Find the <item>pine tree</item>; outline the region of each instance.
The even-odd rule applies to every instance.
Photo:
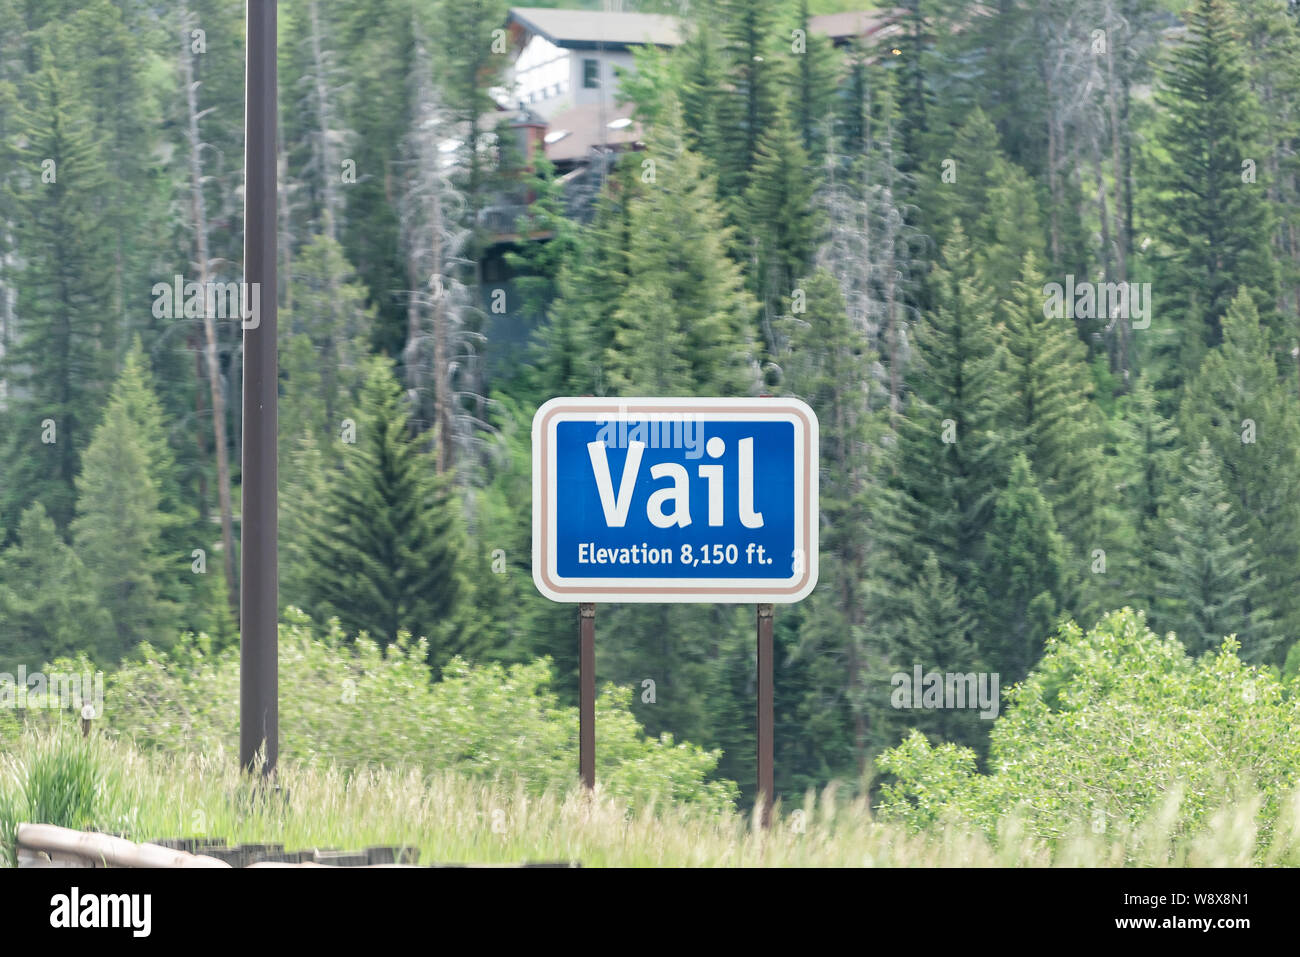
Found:
[[[730,234],[715,198],[713,181],[704,171],[701,159],[684,148],[678,111],[656,131],[646,150],[654,165],[654,181],[644,193],[630,200],[631,236],[628,261],[628,283],[614,315],[614,347],[605,355],[610,387],[614,393],[643,394],[659,381],[678,394],[732,395],[752,393],[757,386],[752,331],[753,300],[745,293],[741,271],[725,253]],[[649,324],[644,317],[646,309],[654,310]]]
[[[158,491],[158,508],[164,517],[161,550],[168,557],[167,570],[158,581],[163,598],[180,606],[182,629],[207,632],[213,639],[222,640],[233,637],[237,631],[215,560],[211,571],[206,570],[208,552],[219,546],[207,540],[212,529],[199,520],[197,509],[183,485],[175,454],[169,441],[170,422],[158,393],[141,341],[136,338],[125,356],[113,395],[125,407],[127,419],[133,423]],[[194,553],[195,549],[203,549],[202,561]],[[200,574],[194,570],[197,566],[205,569]]]
[[[470,267],[478,258],[473,235],[477,227],[476,213],[471,213],[468,225],[460,219],[474,199],[456,181],[462,178],[455,157],[444,151],[445,144],[459,133],[463,124],[454,120],[455,110],[444,106],[440,91],[430,82],[428,44],[417,41],[411,78],[413,118],[404,146],[409,161],[401,200],[403,241],[407,258],[407,332],[402,353],[403,379],[416,396],[410,419],[417,431],[433,430],[439,474],[450,473],[458,455],[471,450],[475,421],[461,397],[475,393],[477,365],[473,360],[472,342],[482,320],[475,293],[476,277]],[[471,192],[475,187],[479,157],[472,158],[465,172]],[[456,474],[466,479],[473,464],[472,460]]]
[[[1188,446],[1197,447],[1203,439],[1218,454],[1237,520],[1244,524],[1256,546],[1271,603],[1284,635],[1300,635],[1300,409],[1293,394],[1280,381],[1250,292],[1242,289],[1223,318],[1223,343],[1210,351],[1186,390],[1178,418]]]
[[[319,446],[338,431],[344,408],[354,408],[359,393],[363,364],[375,312],[365,305],[365,290],[356,280],[339,244],[323,235],[315,237],[297,253],[291,278],[293,308],[281,310],[278,328],[284,357],[281,364],[282,395],[280,416],[282,433],[295,438],[308,429]]]
[[[148,388],[138,352],[131,355],[111,393],[105,413],[84,454],[82,472],[77,478],[77,514],[71,525],[74,546],[87,569],[91,591],[112,618],[112,633],[97,645],[102,661],[116,661],[143,640],[167,647],[179,637],[179,610],[164,584],[175,579],[177,567],[188,568],[190,556],[167,553],[168,532],[176,519],[162,511],[161,479],[170,463],[159,409]]]
[[[1275,226],[1273,246],[1281,286],[1283,315],[1300,316],[1300,137],[1300,111],[1295,108],[1300,99],[1300,5],[1265,2],[1239,2],[1231,9],[1241,29],[1243,61],[1249,85],[1261,108],[1263,154],[1259,162]],[[1293,320],[1284,331],[1283,347],[1294,346],[1298,330]]]
[[[1032,182],[1021,169],[1007,159],[999,148],[997,131],[986,115],[977,108],[957,132],[950,147],[951,175],[939,177],[926,201],[937,207],[935,240],[945,245],[955,224],[960,224],[976,260],[993,289],[1008,290],[1019,279],[1026,256],[1033,255],[1040,263],[1045,258],[1041,218]]]
[[[752,171],[758,159],[763,134],[776,114],[783,86],[787,81],[787,64],[779,47],[784,35],[778,27],[780,12],[777,0],[717,0],[717,28],[719,32],[725,66],[723,92],[719,102],[718,125],[727,138],[723,155],[715,158],[720,197],[739,197],[750,184]]]
[[[1035,663],[1045,640],[1054,629],[1060,608],[1057,597],[1061,593],[1066,577],[1066,551],[1049,504],[1037,488],[1027,456],[1018,452],[1013,460],[1007,484],[997,498],[986,541],[987,567],[981,606],[990,637],[987,654],[991,665],[1000,673],[1003,687],[1023,679]]]
[[[1156,579],[1149,557],[1163,533],[1162,511],[1173,498],[1173,486],[1170,479],[1177,473],[1179,453],[1179,433],[1175,424],[1161,414],[1157,395],[1147,375],[1143,372],[1125,403],[1121,417],[1116,421],[1119,480],[1117,485],[1131,537],[1121,552],[1111,551],[1109,559],[1119,577],[1128,582],[1128,594],[1119,604],[1147,610],[1153,629],[1163,629],[1155,603]]]
[[[1022,276],[1000,308],[1004,371],[1009,398],[1001,422],[1007,446],[1025,451],[1041,492],[1051,506],[1070,555],[1069,582],[1084,589],[1078,606],[1065,593],[1056,597],[1080,615],[1093,616],[1105,610],[1102,606],[1119,583],[1104,571],[1104,553],[1122,544],[1121,515],[1110,504],[1105,448],[1108,436],[1104,414],[1093,400],[1093,381],[1087,365],[1086,350],[1068,319],[1044,316],[1042,278],[1031,255],[1022,266]]]
[[[1244,659],[1257,662],[1271,659],[1281,637],[1266,605],[1266,588],[1252,542],[1244,526],[1237,519],[1219,468],[1218,457],[1205,438],[1190,458],[1182,493],[1164,513],[1165,533],[1153,557],[1158,577],[1157,596],[1161,627],[1174,631],[1192,655],[1216,650],[1226,635],[1237,635]]]
[[[705,7],[697,12],[696,17],[685,24],[686,37],[674,53],[681,64],[682,76],[679,95],[687,147],[707,160],[711,169],[718,170],[727,149],[722,117],[725,110],[723,101],[729,94],[726,77],[727,63],[716,27],[709,18],[712,7]]]
[[[927,553],[916,579],[896,594],[892,664],[895,669],[911,676],[918,664],[924,673],[963,674],[988,671],[988,663],[971,637],[974,621],[968,605],[958,594],[956,583],[942,572],[938,559],[933,553]],[[973,710],[939,709],[915,714],[905,712],[894,717],[931,737],[982,749],[990,723]],[[913,687],[913,694],[920,694],[920,689]]]
[[[825,473],[818,490],[821,513],[819,587],[808,603],[793,658],[806,664],[809,682],[804,694],[815,701],[840,701],[839,713],[852,723],[849,736],[855,773],[862,772],[870,749],[882,742],[882,699],[872,695],[868,676],[880,674],[888,652],[867,588],[881,544],[876,520],[883,474],[886,396],[873,384],[870,369],[874,361],[863,332],[849,317],[835,278],[823,268],[801,282],[807,309],[790,317],[789,352],[783,359],[790,389],[814,408],[820,425],[820,460]],[[823,671],[812,660],[829,660],[834,666]]]
[[[345,209],[342,239],[348,261],[353,264],[368,293],[368,304],[377,311],[371,335],[371,347],[380,354],[399,355],[407,337],[407,303],[392,291],[409,288],[409,269],[401,247],[401,227],[397,205],[393,200],[394,185],[402,176],[402,139],[408,132],[412,111],[410,78],[414,56],[411,4],[406,0],[373,0],[364,6],[340,6],[336,29],[338,62],[346,64],[351,81],[340,122],[355,133],[352,142],[357,180],[344,189]],[[444,27],[436,32],[440,36],[453,36]]]
[[[932,67],[934,40],[934,12],[926,0],[905,0],[896,45],[890,50],[898,50],[889,66],[899,73],[898,87],[902,140],[903,172],[910,174],[919,172],[922,158],[931,154],[929,139],[934,125],[935,97],[929,81]]]
[[[869,347],[883,360],[870,371],[873,378],[886,382],[891,410],[901,411],[904,374],[911,348],[911,328],[918,313],[920,283],[916,281],[925,264],[916,254],[921,243],[915,226],[909,221],[918,211],[902,199],[911,190],[900,168],[900,157],[897,151],[896,112],[889,90],[879,95],[879,128],[863,128],[863,142],[855,152],[847,137],[843,143],[833,137],[827,149],[818,203],[828,226],[816,258],[819,265],[829,269],[837,277],[851,319],[865,334]]]
[[[975,263],[960,226],[956,226],[933,277],[935,304],[917,325],[910,380],[913,390],[905,415],[899,417],[897,485],[905,498],[895,538],[905,552],[903,563],[914,574],[922,565],[926,548],[935,552],[943,573],[954,581],[969,607],[984,563],[984,538],[1006,467],[999,459],[1005,442],[1002,408],[1009,390],[1001,368],[994,318],[994,296]]]
[[[1222,320],[1239,287],[1248,286],[1263,320],[1270,346],[1279,344],[1275,311],[1276,277],[1269,246],[1271,223],[1264,187],[1250,171],[1258,159],[1259,111],[1247,83],[1236,36],[1224,0],[1197,0],[1187,13],[1188,35],[1162,70],[1156,103],[1166,111],[1161,139],[1168,157],[1156,165],[1154,205],[1160,256],[1161,321],[1152,321],[1152,332],[1173,332],[1158,338],[1160,361],[1158,388],[1175,390],[1198,364],[1205,350],[1222,341]]]
[[[430,662],[440,667],[456,650],[457,616],[466,591],[461,563],[463,540],[454,498],[445,478],[436,475],[434,463],[411,434],[408,415],[389,359],[371,359],[362,393],[355,443],[347,447],[342,470],[330,476],[319,516],[309,534],[305,550],[309,567],[309,610],[319,619],[336,616],[350,636],[364,631],[379,642],[392,642],[402,630],[430,640]]]
[[[107,240],[104,200],[107,181],[83,96],[66,61],[70,52],[61,32],[55,30],[53,42],[36,55],[39,65],[21,102],[18,125],[22,147],[15,156],[18,175],[11,180],[19,212],[15,238],[24,267],[17,284],[21,310],[12,351],[5,356],[5,375],[13,394],[0,426],[0,460],[5,478],[0,494],[0,525],[11,529],[29,502],[39,499],[56,525],[65,526],[73,514],[77,468],[111,377],[115,331],[109,315],[100,305],[100,257]]]
[[[557,295],[548,312],[548,321],[538,330],[533,345],[536,391],[541,401],[556,395],[609,394],[611,387],[605,359],[612,349],[616,326],[614,317],[630,278],[634,202],[646,189],[630,163],[617,165],[597,202],[593,223],[581,233],[570,258],[561,265],[556,280]]]
[[[813,170],[821,167],[827,147],[827,122],[833,115],[841,57],[829,38],[812,32],[808,0],[799,0],[797,11],[797,28],[802,34],[792,34],[796,39],[792,45],[795,58],[795,79],[792,111],[798,119],[801,144]]]
[[[31,671],[56,658],[84,653],[97,658],[101,648],[114,646],[112,621],[89,586],[89,573],[76,552],[64,542],[39,500],[25,511],[17,528],[17,542],[0,552],[0,670],[12,674],[21,663]]]
[[[779,105],[760,137],[748,187],[744,196],[748,234],[752,239],[753,264],[751,290],[763,307],[763,327],[769,350],[778,349],[772,325],[774,317],[780,314],[782,301],[790,296],[796,279],[805,274],[811,262],[820,228],[819,216],[814,201],[817,184],[806,153],[784,107]]]
[[[519,219],[515,231],[521,237],[534,238],[519,250],[505,253],[505,261],[515,275],[514,286],[522,301],[517,312],[524,317],[541,316],[555,296],[557,276],[565,264],[573,261],[578,249],[580,232],[579,226],[565,214],[564,186],[558,178],[554,167],[539,144],[532,161],[531,168],[524,180],[531,199],[526,214]]]
[[[438,0],[432,6],[433,20],[428,35],[438,37],[455,37],[457,42],[440,44],[441,53],[435,64],[436,74],[459,127],[464,131],[464,188],[469,228],[478,231],[477,214],[484,204],[483,190],[487,179],[483,145],[488,131],[483,128],[484,118],[498,107],[488,91],[499,84],[507,63],[498,33],[505,21],[508,6],[505,0]],[[477,237],[468,248],[469,259],[477,261],[480,257]]]
[[[321,520],[328,482],[328,462],[339,456],[324,454],[314,433],[307,428],[292,432],[282,430],[280,439],[281,459],[278,502],[279,520],[278,566],[279,570],[279,598],[282,609],[290,605],[303,609],[310,606],[312,594],[311,542],[314,528]],[[334,440],[342,446],[340,434]]]
[[[133,291],[151,283],[155,262],[166,254],[167,229],[159,229],[160,212],[165,209],[167,181],[152,164],[150,153],[155,140],[153,98],[147,86],[149,48],[138,39],[151,27],[144,9],[105,0],[88,0],[65,21],[68,58],[63,65],[76,73],[75,82],[97,145],[97,159],[114,188],[105,190],[101,198],[106,239],[102,249],[100,308],[110,313],[110,325],[119,333],[115,346],[122,348],[143,325],[132,298]]]

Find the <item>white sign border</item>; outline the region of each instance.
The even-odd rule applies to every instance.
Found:
[[[815,412],[800,400],[786,397],[738,398],[558,397],[545,402],[536,412],[532,426],[532,574],[539,593],[556,602],[698,603],[795,603],[813,591],[818,579],[819,465],[819,427]],[[660,420],[679,416],[684,412],[698,414],[702,420],[729,421],[748,416],[760,421],[790,422],[795,427],[795,542],[803,542],[804,574],[781,580],[742,578],[719,579],[563,578],[555,573],[557,557],[554,536],[544,541],[546,530],[557,527],[558,487],[554,454],[556,427],[560,421]]]

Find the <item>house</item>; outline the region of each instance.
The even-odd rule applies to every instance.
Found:
[[[853,42],[866,43],[876,43],[901,32],[899,21],[907,13],[901,7],[885,10],[851,11],[813,16],[809,18],[809,32],[830,38],[835,47],[843,47]]]
[[[491,91],[499,110],[481,121],[484,129],[507,127],[514,136],[518,155],[531,158],[540,146],[562,180],[568,215],[586,220],[610,166],[619,153],[640,149],[644,133],[633,117],[631,104],[618,104],[620,73],[635,71],[634,49],[648,45],[668,51],[684,42],[684,25],[678,17],[658,14],[517,7],[508,11],[506,26],[510,63],[502,86]],[[494,362],[504,367],[518,360],[536,317],[517,317],[513,311],[512,273],[506,254],[524,243],[550,238],[543,234],[519,235],[518,225],[532,199],[522,186],[515,190],[504,189],[479,211],[479,223],[488,238],[479,266],[485,308],[491,315]],[[810,31],[829,37],[837,47],[861,40],[877,43],[897,28],[898,10],[832,14],[810,18]],[[510,314],[498,316],[490,307],[489,297],[503,289]]]
[[[647,45],[670,48],[682,42],[680,20],[670,15],[533,8],[511,8],[506,22],[514,56],[502,96],[504,106],[526,109],[548,120],[565,111],[578,107],[615,103],[618,85],[617,68],[630,69],[634,66],[632,48]]]

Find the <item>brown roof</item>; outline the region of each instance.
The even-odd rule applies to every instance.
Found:
[[[558,46],[573,48],[592,48],[602,44],[615,47],[645,44],[676,46],[681,42],[680,21],[676,16],[654,14],[518,7],[509,10],[509,22],[521,26],[530,32],[539,34]]]
[[[812,32],[829,37],[834,40],[871,35],[883,27],[896,21],[902,10],[851,11],[813,16],[809,18],[809,27]]]
[[[591,149],[596,146],[625,147],[638,142],[643,135],[639,124],[634,122],[617,129],[610,129],[607,124],[617,119],[630,118],[632,111],[631,104],[605,107],[603,113],[604,126],[602,130],[602,112],[599,104],[588,104],[575,107],[555,115],[548,122],[548,135],[567,130],[569,134],[545,146],[547,157],[553,162],[572,162],[587,159]]]

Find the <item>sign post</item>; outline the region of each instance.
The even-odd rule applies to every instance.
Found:
[[[580,621],[580,712],[579,751],[580,776],[587,790],[595,789],[595,662],[594,641],[595,603],[581,603],[579,607]]]
[[[594,787],[594,602],[752,603],[757,606],[758,731],[758,787],[764,825],[769,822],[773,791],[773,604],[800,601],[817,582],[818,422],[809,406],[793,398],[553,398],[539,409],[533,421],[533,576],[538,591],[555,601],[579,603],[581,620],[580,767],[584,783]]]
[[[756,730],[758,799],[761,806],[761,825],[766,828],[770,826],[774,788],[774,691],[773,668],[773,607],[771,603],[759,603],[757,607],[757,642],[756,655],[757,677],[757,705]]]

